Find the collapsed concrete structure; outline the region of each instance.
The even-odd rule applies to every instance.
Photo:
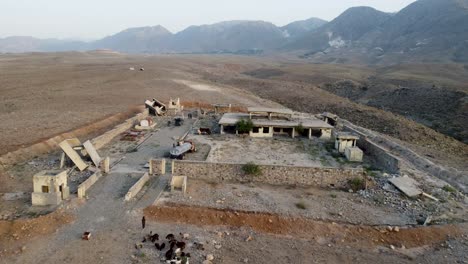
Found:
[[[311,116],[306,117],[296,114],[292,110],[286,109],[248,107],[248,113],[227,113],[223,115],[219,122],[221,134],[228,132],[238,133],[237,126],[238,122],[242,120],[251,120],[253,124],[253,129],[248,133],[252,137],[272,137],[275,135],[287,135],[293,138],[297,136],[305,136],[311,139],[315,137],[323,139],[330,139],[331,137],[333,126],[321,120]]]
[[[180,102],[180,98],[174,99],[170,98],[169,104],[167,108],[167,114],[170,115],[176,115],[182,112],[183,111],[183,107]]]
[[[333,126],[337,125],[339,117],[337,115],[327,112],[321,113],[323,114],[318,115],[320,119],[329,124]]]
[[[166,105],[159,101],[153,98],[152,101],[148,100],[145,101],[145,107],[149,110],[149,114],[155,116],[162,116],[166,114],[167,109]]]
[[[70,193],[69,188],[67,184],[67,171],[55,170],[45,170],[38,173],[33,176],[33,192],[31,195],[33,205],[37,205],[41,206],[48,205],[56,205],[60,204],[63,200],[68,198]]]

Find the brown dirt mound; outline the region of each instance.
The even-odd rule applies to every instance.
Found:
[[[413,228],[401,227],[399,232],[391,231],[387,231],[385,226],[381,227],[361,226],[326,222],[296,217],[287,217],[273,214],[216,209],[200,207],[189,207],[181,205],[171,205],[167,206],[152,206],[145,209],[144,214],[149,219],[158,221],[191,224],[200,226],[213,225],[221,225],[239,227],[249,227],[258,232],[280,235],[285,235],[308,239],[317,239],[321,237],[326,237],[331,240],[363,246],[369,246],[382,245],[387,246],[391,245],[400,246],[404,245],[407,248],[417,247],[443,242],[449,237],[458,237],[464,234],[468,234],[468,225],[464,224]]]
[[[18,250],[19,245],[24,244],[25,241],[32,239],[36,237],[53,233],[64,224],[70,223],[74,220],[74,216],[59,210],[55,211],[55,212],[32,219],[20,219],[12,221],[0,221],[0,249],[3,249],[3,254],[0,250],[0,255],[13,253],[16,250]]]

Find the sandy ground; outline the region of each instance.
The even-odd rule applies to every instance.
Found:
[[[379,225],[399,225],[416,224],[415,218],[402,214],[394,207],[373,204],[372,199],[364,199],[358,194],[345,192],[338,190],[325,190],[317,188],[308,188],[285,186],[274,186],[262,184],[247,184],[221,183],[217,184],[208,182],[190,179],[186,195],[176,192],[165,192],[157,204],[173,203],[195,207],[199,206],[213,208],[238,210],[269,213],[289,216],[294,215],[313,219],[356,224]],[[304,209],[296,207],[298,204],[304,205]]]
[[[332,156],[325,146],[327,144],[325,141],[318,139],[311,140],[303,138],[290,139],[286,137],[264,138],[257,138],[241,137],[233,135],[224,135],[202,136],[193,135],[191,137],[202,143],[209,145],[212,149],[207,157],[207,161],[216,162],[225,162],[242,163],[253,162],[258,164],[271,165],[289,165],[300,166],[323,167],[335,167],[339,166],[356,167],[363,166],[363,164],[346,162],[343,158]]]

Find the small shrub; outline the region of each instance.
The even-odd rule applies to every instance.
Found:
[[[295,127],[295,131],[300,135],[304,133],[305,129],[302,123],[299,123],[299,125]]]
[[[337,195],[332,193],[331,195],[330,193],[330,197],[335,198],[337,198]]]
[[[349,183],[348,181],[350,187],[353,191],[357,191],[360,190],[365,189],[365,180],[364,180],[360,178],[354,178],[350,180],[349,179]]]
[[[251,162],[248,163],[242,166],[242,169],[245,174],[252,175],[260,175],[261,173],[261,168],[257,165]]]
[[[254,125],[252,121],[249,119],[240,119],[236,124],[236,130],[240,133],[248,133],[252,130]]]
[[[127,153],[133,153],[138,151],[139,150],[135,147],[131,146],[132,147],[128,147],[126,150]]]
[[[299,202],[295,204],[296,207],[300,209],[305,210],[307,208],[304,202]]]
[[[449,185],[445,185],[442,189],[447,192],[451,193],[455,193],[456,191],[456,189]]]

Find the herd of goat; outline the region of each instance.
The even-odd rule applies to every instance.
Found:
[[[141,244],[137,244],[135,248],[142,248],[143,244],[149,242],[154,243],[155,248],[160,251],[164,250],[166,247],[166,242],[169,249],[166,251],[165,256],[166,263],[175,264],[189,264],[190,253],[185,253],[184,251],[186,247],[186,243],[182,241],[178,241],[174,234],[168,234],[165,238],[167,242],[160,241],[160,238],[158,234],[153,234],[151,230],[150,233],[144,237]],[[184,238],[183,234],[180,234],[181,240],[185,239]]]

